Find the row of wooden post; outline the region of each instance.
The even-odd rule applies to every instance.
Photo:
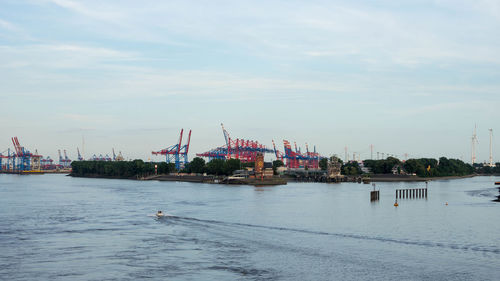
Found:
[[[372,191],[371,190],[370,197],[370,201],[375,201],[379,200],[379,193],[380,191],[378,190],[374,191],[376,190]]]
[[[427,188],[420,188],[416,189],[397,189],[396,192],[396,198],[402,199],[417,198],[427,198]]]

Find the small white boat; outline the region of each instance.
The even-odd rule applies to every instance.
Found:
[[[174,215],[162,212],[163,211],[159,211],[156,213],[147,215],[150,217],[162,218],[169,217],[175,217]]]

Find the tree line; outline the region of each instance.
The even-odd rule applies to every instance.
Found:
[[[495,171],[500,172],[500,165],[498,165],[494,168],[486,167],[488,168],[482,167],[481,169],[475,168],[471,165],[464,162],[458,159],[449,159],[445,157],[442,157],[438,159],[427,158],[411,159],[403,162],[396,158],[390,157],[380,160],[363,160],[363,166],[369,169],[371,174],[414,174],[421,177],[461,176],[470,175],[474,173],[474,172],[483,171],[483,173],[495,173]],[[341,172],[344,175],[359,175],[363,174],[360,163],[356,161],[351,161],[346,163],[342,163]]]
[[[499,175],[500,173],[500,162],[498,162],[492,167],[488,166],[490,165],[479,163],[475,163],[474,166],[476,172],[480,174],[489,175],[494,175],[492,174]]]
[[[74,161],[71,163],[72,169],[71,175],[76,176],[102,176],[124,178],[131,178],[144,177],[155,174],[155,165],[157,165],[157,170],[158,174],[166,174],[176,171],[175,164],[163,162],[145,162],[142,160],[134,160],[132,161]]]
[[[159,162],[144,162],[143,160],[123,161],[72,161],[72,175],[77,176],[100,176],[124,178],[131,178],[146,177],[155,174],[155,166],[156,164],[158,174],[167,174],[177,172],[216,175],[216,176],[231,175],[237,170],[244,169],[248,167],[254,167],[254,163],[244,163],[237,159],[231,159],[227,160],[219,159],[213,159],[207,163],[203,158],[197,157],[187,164],[178,172],[173,163]],[[429,158],[411,159],[403,162],[396,158],[392,157],[381,160],[364,160],[363,165],[370,169],[371,173],[376,174],[390,174],[394,172],[397,174],[415,174],[421,177],[460,176],[473,174],[474,172],[482,174],[500,174],[500,163],[497,163],[495,167],[491,167],[481,164],[476,164],[473,166],[457,159],[450,159],[443,157],[436,159]],[[344,175],[359,175],[363,174],[360,164],[355,161],[344,163],[339,159],[335,157],[335,161],[341,162],[341,173]],[[285,166],[282,161],[277,160],[273,162],[273,169],[276,173],[278,167]],[[320,161],[320,167],[323,171],[327,169],[328,160],[325,158]]]
[[[458,159],[449,159],[445,157],[441,157],[439,160],[428,158],[414,159],[410,159],[406,161],[403,165],[404,169],[407,173],[414,173],[421,177],[428,177],[451,176],[461,176],[470,175],[474,173],[474,169],[472,165],[465,163]]]
[[[146,177],[155,174],[155,166],[156,164],[158,174],[167,174],[176,172],[201,174],[205,173],[218,176],[227,175],[232,175],[235,170],[243,169],[247,167],[254,167],[254,163],[243,163],[238,159],[231,159],[227,160],[219,159],[214,159],[206,163],[203,158],[197,157],[188,163],[178,172],[173,163],[160,162],[144,162],[143,160],[123,161],[73,161],[71,165],[72,167],[72,175],[77,176],[100,176],[126,178]]]
[[[225,175],[231,175],[237,170],[245,168],[249,163],[243,163],[238,159],[230,159],[226,160],[222,159],[213,159],[207,163],[202,157],[195,157],[192,161],[185,165],[185,167],[180,172],[201,174],[206,173],[210,175],[214,175],[218,176]]]

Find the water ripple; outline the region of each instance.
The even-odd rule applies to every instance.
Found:
[[[404,239],[400,239],[385,237],[364,235],[348,233],[337,233],[311,230],[295,228],[272,226],[261,225],[242,223],[218,221],[216,220],[209,220],[178,216],[170,216],[170,218],[188,221],[224,225],[240,226],[244,227],[259,228],[271,230],[285,231],[303,233],[348,238],[364,240],[370,240],[393,243],[429,247],[435,247],[446,248],[454,250],[458,250],[471,251],[500,254],[500,248],[493,245],[488,246],[484,245],[462,245],[447,243],[424,241],[416,241]]]

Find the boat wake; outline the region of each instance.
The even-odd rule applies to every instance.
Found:
[[[498,194],[498,188],[494,187],[495,188],[489,188],[476,190],[466,191],[467,194],[473,197],[487,197],[496,198]]]
[[[387,237],[373,236],[349,233],[338,233],[287,227],[271,226],[232,222],[227,222],[215,220],[200,219],[189,217],[170,215],[166,219],[198,224],[203,224],[204,227],[209,227],[208,225],[236,226],[240,227],[265,229],[275,231],[283,231],[316,235],[329,236],[352,239],[367,240],[383,242],[418,246],[425,247],[436,247],[454,250],[470,251],[495,254],[500,255],[500,250],[499,246],[489,245],[490,246],[473,244],[474,245],[464,245],[449,243],[426,241],[418,241],[406,239],[400,239]]]

